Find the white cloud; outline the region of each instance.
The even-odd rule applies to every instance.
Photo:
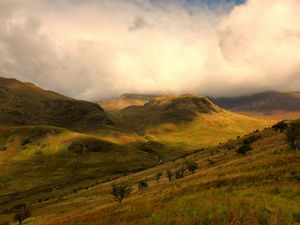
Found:
[[[300,2],[296,0],[249,0],[245,4],[237,6],[222,4],[212,9],[202,5],[184,6],[183,1],[159,1],[161,4],[154,4],[147,0],[125,0],[53,1],[31,0],[25,1],[1,0],[0,8],[0,76],[15,77],[25,81],[34,82],[45,88],[52,89],[77,98],[95,100],[127,92],[174,92],[178,93],[189,92],[196,92],[206,95],[236,95],[269,89],[292,90],[300,90],[299,72],[300,40]]]

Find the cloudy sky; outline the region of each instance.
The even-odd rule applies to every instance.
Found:
[[[192,92],[213,96],[229,96],[246,94],[267,90],[300,91],[300,0],[294,0],[230,0],[225,1],[219,0],[50,0],[0,0],[0,76],[11,77],[34,83],[44,88],[54,90],[73,97],[88,100],[97,100],[127,92],[150,93],[183,93]]]

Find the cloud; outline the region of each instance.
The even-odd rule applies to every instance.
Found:
[[[144,28],[147,24],[143,18],[141,17],[136,17],[133,23],[129,28],[130,31],[138,30]]]
[[[222,1],[212,7],[205,4],[190,4],[183,0],[166,1],[144,0],[105,0],[101,1],[91,0],[86,1],[74,0],[57,1],[35,0],[1,0],[0,5],[0,76],[15,77],[24,81],[33,82],[45,88],[55,90],[73,97],[93,101],[127,92],[153,93],[157,92],[162,93],[173,92],[177,93],[192,92],[215,96],[226,95],[238,95],[273,89],[292,91],[300,89],[300,59],[300,2],[296,0],[249,0],[244,4],[236,5]]]

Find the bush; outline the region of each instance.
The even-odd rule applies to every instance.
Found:
[[[166,177],[167,177],[170,183],[172,180],[173,174],[169,169],[166,173]]]
[[[138,187],[139,190],[141,194],[145,191],[143,190],[148,187],[148,183],[145,181],[140,181]]]
[[[243,156],[247,154],[248,152],[252,150],[252,147],[248,144],[243,144],[242,147],[241,145],[237,151],[237,153],[244,155]]]
[[[300,149],[300,123],[294,123],[290,125],[290,126],[287,130],[286,135],[286,139],[288,144],[290,148],[296,150]]]
[[[190,172],[195,173],[195,172],[198,168],[198,166],[196,162],[192,161],[186,161],[186,167]]]
[[[158,172],[156,175],[156,180],[158,183],[162,175],[162,172]]]
[[[119,185],[114,185],[112,186],[111,195],[113,195],[116,201],[118,201],[121,205],[122,200],[126,197],[131,193],[131,188],[126,184],[121,184]]]
[[[31,143],[31,139],[27,137],[25,139],[24,137],[21,141],[21,145],[24,146],[30,143]]]
[[[179,179],[184,177],[184,173],[186,169],[185,165],[183,164],[181,164],[179,168],[175,171],[175,175],[176,179]]]
[[[24,207],[20,209],[19,209],[15,215],[14,217],[15,221],[16,221],[20,224],[22,224],[24,220],[30,217],[31,215],[31,213],[29,209],[25,207]]]

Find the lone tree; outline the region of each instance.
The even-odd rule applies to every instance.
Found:
[[[198,164],[196,162],[192,161],[187,161],[186,163],[186,167],[190,172],[195,173],[195,172],[198,168]]]
[[[131,189],[127,184],[123,184],[115,185],[115,183],[112,187],[111,194],[112,195],[114,196],[115,200],[119,202],[120,205],[122,201],[125,197],[126,197],[131,193]]]
[[[288,143],[290,148],[296,150],[300,149],[300,123],[292,123],[287,130],[286,134],[286,138],[287,142]]]
[[[20,225],[24,222],[23,221],[31,216],[31,213],[29,209],[25,207],[23,207],[19,209],[16,213],[14,217],[14,220],[18,222],[19,224]]]
[[[156,175],[156,180],[158,183],[162,175],[162,172],[158,172]]]
[[[238,153],[244,156],[250,151],[252,150],[252,149],[251,145],[247,144],[244,144],[237,149],[237,153]]]
[[[166,175],[166,176],[168,179],[170,183],[172,180],[173,174],[170,170],[167,170]]]
[[[139,190],[142,195],[144,191],[144,189],[148,187],[148,183],[145,181],[140,181],[138,187]]]

